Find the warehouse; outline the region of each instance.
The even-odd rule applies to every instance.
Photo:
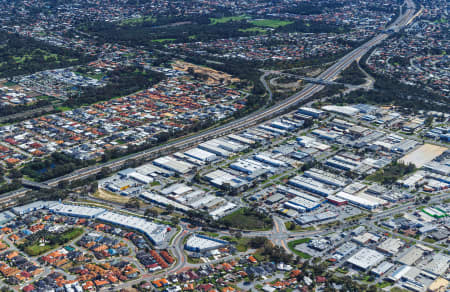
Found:
[[[192,164],[196,166],[203,166],[207,163],[204,161],[200,161],[202,160],[196,159],[185,154],[180,152],[176,152],[172,154],[174,158],[184,161],[185,161]]]
[[[450,174],[450,166],[433,161],[431,162],[427,163],[422,167],[426,170],[445,176],[449,176]]]
[[[231,154],[230,152],[224,149],[219,147],[216,143],[212,143],[211,141],[207,141],[198,145],[198,148],[215,154],[219,156],[225,157],[229,157]]]
[[[331,146],[318,142],[317,142],[315,138],[307,136],[301,136],[296,139],[298,144],[301,146],[308,148],[314,148],[320,151],[326,151],[330,149],[332,147]]]
[[[171,185],[161,190],[160,193],[167,196],[169,195],[173,195],[177,196],[178,195],[182,195],[192,191],[193,189],[193,188],[183,183],[178,183]]]
[[[164,156],[154,160],[153,163],[157,166],[173,171],[180,174],[186,174],[192,170],[193,168],[194,170],[194,165],[191,164],[183,161],[178,160],[170,156]]]
[[[344,187],[347,183],[346,184],[346,179],[341,177],[336,176],[330,173],[316,168],[312,168],[304,172],[304,176],[308,177],[323,183],[337,187]]]
[[[170,230],[167,225],[158,224],[148,221],[145,219],[137,217],[120,214],[108,211],[97,216],[97,219],[110,223],[125,227],[131,229],[136,230],[142,233],[148,237],[153,244],[158,245],[163,245],[164,241]]]
[[[273,168],[266,165],[257,161],[250,159],[240,159],[235,162],[231,164],[230,163],[230,168],[243,172],[249,175],[254,174],[260,175],[264,173],[270,172],[274,172]]]
[[[265,201],[266,204],[272,205],[279,202],[285,198],[286,197],[282,194],[280,193],[276,193],[268,197]]]
[[[38,210],[43,209],[45,206],[46,208],[46,203],[42,201],[36,201],[22,206],[14,207],[11,210],[13,213],[19,216]]]
[[[204,162],[211,162],[218,159],[218,157],[213,153],[203,150],[199,148],[193,148],[183,153],[186,155],[195,159],[197,159]]]
[[[321,139],[324,139],[330,141],[335,141],[339,136],[340,138],[341,134],[337,132],[333,131],[327,131],[319,129],[315,129],[317,130],[313,130],[312,133],[313,134],[317,136]]]
[[[374,250],[367,248],[362,248],[362,249],[348,259],[347,262],[348,263],[355,267],[363,270],[367,270],[372,267],[380,263],[385,257],[384,255]]]
[[[281,193],[286,194],[294,195],[301,198],[308,200],[312,202],[320,203],[322,200],[322,198],[316,197],[305,193],[282,185],[278,185],[277,187],[277,191]]]
[[[271,127],[283,130],[290,131],[294,130],[296,127],[294,125],[282,122],[283,121],[274,121],[270,123],[270,125]]]
[[[89,218],[94,218],[101,214],[105,212],[106,210],[102,208],[73,205],[63,204],[59,203],[50,207],[49,206],[49,211],[53,213],[61,215],[74,217]]]
[[[325,116],[327,114],[323,111],[318,109],[307,107],[301,107],[297,112],[301,114],[309,116],[315,118],[321,118]]]
[[[326,165],[347,171],[352,171],[360,167],[361,163],[350,159],[348,159],[339,155],[337,155],[330,158],[326,161]]]
[[[12,220],[16,217],[16,215],[9,211],[5,211],[0,213],[0,226],[5,224]]]
[[[337,206],[341,206],[347,204],[348,202],[348,201],[342,198],[338,197],[334,195],[331,195],[327,197],[328,202]]]
[[[164,169],[152,164],[145,164],[136,168],[135,169],[137,172],[143,174],[147,176],[156,177],[157,175],[161,175],[165,177],[173,176],[175,172]]]
[[[415,246],[413,246],[397,260],[400,263],[406,265],[413,265],[423,256],[424,252],[422,249]]]
[[[284,135],[288,132],[287,131],[275,128],[268,125],[259,125],[258,128],[271,133],[278,136],[279,135]]]
[[[335,193],[336,191],[332,189],[331,189],[324,184],[313,179],[301,176],[295,176],[295,177],[289,180],[289,184],[312,193],[320,195],[326,197]]]
[[[448,270],[450,261],[450,257],[448,255],[442,254],[435,254],[430,262],[427,263],[422,269],[427,272],[437,277],[442,275]]]
[[[287,163],[283,161],[275,159],[272,158],[264,154],[257,154],[253,156],[254,159],[258,161],[263,162],[272,166],[277,167],[286,167],[287,165]]]
[[[226,201],[226,203],[225,204],[220,206],[216,209],[212,211],[209,214],[214,218],[212,219],[217,219],[222,217],[230,213],[239,207],[235,204],[231,202]]]
[[[305,210],[307,211],[311,211],[321,206],[321,204],[320,202],[316,202],[310,201],[300,197],[296,197],[288,201],[284,204],[286,208],[296,209],[296,208],[300,207]]]
[[[394,265],[394,264],[385,261],[381,263],[376,267],[371,270],[371,274],[372,273],[377,276],[380,277],[387,273]]]
[[[217,187],[221,187],[225,184],[229,184],[231,188],[238,188],[246,183],[246,182],[238,177],[219,169],[219,170],[214,171],[204,175],[204,178],[210,182],[213,185]]]
[[[139,173],[138,172],[134,170],[134,171],[128,173],[127,176],[127,177],[136,181],[139,183],[145,184],[149,184],[149,183],[153,182],[153,178],[143,174]]]
[[[184,248],[189,251],[193,252],[202,253],[213,250],[223,248],[229,245],[230,244],[226,241],[214,238],[209,237],[199,234],[193,234],[193,235],[189,237],[185,244]]]
[[[355,243],[351,242],[344,242],[341,246],[336,249],[334,255],[335,258],[340,259],[345,257],[351,254],[357,250],[358,248],[358,247]]]
[[[349,194],[345,192],[342,191],[338,193],[337,192],[336,196],[349,202],[350,203],[355,205],[366,209],[371,210],[375,209],[381,205],[378,202],[370,200],[357,196]]]
[[[291,203],[288,201],[283,204],[283,205],[285,208],[297,211],[298,213],[302,213],[306,212],[306,209],[302,206],[295,204]]]
[[[330,111],[331,112],[348,116],[353,116],[360,112],[359,111],[359,110],[355,108],[348,106],[343,106],[330,105],[326,106],[323,106],[322,109],[326,111]]]
[[[302,215],[295,219],[295,222],[299,224],[299,225],[303,225],[318,222],[324,221],[338,217],[338,214],[334,212],[330,211],[325,211],[327,212],[324,212],[312,215]]]
[[[209,141],[209,142],[214,144],[218,146],[217,147],[221,148],[233,153],[240,152],[248,148],[248,146],[240,144],[241,143],[230,141],[232,140],[226,140],[222,138],[217,138],[219,139],[214,139]]]
[[[397,238],[389,238],[383,242],[379,245],[378,245],[377,249],[382,252],[386,253],[391,256],[392,256],[396,255],[405,244],[404,243],[401,239]]]
[[[239,135],[231,134],[227,136],[229,139],[243,144],[250,145],[254,145],[255,143],[255,141],[244,137]]]
[[[177,211],[178,210],[186,212],[192,209],[179,203],[173,200],[171,200],[163,196],[150,192],[142,192],[140,195],[141,198],[148,201],[159,205],[166,206],[170,205],[174,207]]]

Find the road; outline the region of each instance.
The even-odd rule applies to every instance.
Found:
[[[51,186],[57,186],[60,181],[81,179],[91,175],[97,174],[103,167],[114,168],[120,167],[130,160],[135,159],[143,160],[165,153],[175,152],[198,144],[209,139],[224,135],[251,127],[263,121],[281,114],[292,107],[308,100],[315,94],[322,90],[326,86],[318,84],[308,84],[299,92],[271,107],[262,109],[247,116],[224,125],[188,136],[182,139],[170,142],[164,145],[120,158],[106,163],[81,169],[60,177],[44,182]],[[315,78],[327,81],[332,81],[344,70],[349,67],[352,62],[358,60],[364,55],[373,47],[379,44],[389,37],[390,33],[383,32],[341,58],[336,63],[320,74]],[[415,14],[415,4],[410,0],[405,0],[409,8],[405,14],[399,16],[395,22],[390,25],[389,29],[393,31],[397,31],[411,22],[421,11]],[[30,190],[23,188],[16,191],[4,194],[0,196],[0,203],[7,203],[16,198],[24,195]]]

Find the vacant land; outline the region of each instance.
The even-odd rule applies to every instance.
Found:
[[[98,191],[94,193],[94,197],[107,201],[109,201],[124,204],[128,202],[129,198],[119,195],[113,193],[102,189],[98,189]]]
[[[367,179],[376,182],[378,182],[384,185],[389,185],[394,184],[397,180],[410,173],[414,172],[416,168],[414,164],[409,164],[407,165],[401,162],[394,162],[390,164],[372,174],[367,177]]]
[[[247,208],[242,208],[226,216],[219,220],[223,224],[228,227],[246,230],[267,230],[273,227],[273,223],[271,218]]]
[[[415,165],[415,166],[419,168],[423,166],[425,164],[431,161],[435,158],[439,156],[448,149],[448,148],[431,144],[425,144],[423,145],[412,152],[406,155],[399,160],[405,164],[409,164],[411,163]]]

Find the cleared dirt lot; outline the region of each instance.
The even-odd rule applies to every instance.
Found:
[[[437,157],[447,150],[448,148],[431,144],[424,144],[412,152],[406,155],[400,159],[400,162],[402,162],[406,164],[412,163],[418,168],[422,167],[425,164],[431,161],[435,158]]]

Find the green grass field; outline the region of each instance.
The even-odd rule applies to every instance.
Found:
[[[177,39],[171,38],[167,38],[163,39],[156,39],[152,40],[152,42],[156,42],[160,43],[171,42],[175,41]]]
[[[221,23],[225,23],[231,21],[238,21],[243,20],[249,17],[245,15],[241,15],[239,16],[222,17],[220,18],[210,18],[211,24],[213,25]]]
[[[156,20],[149,16],[145,16],[147,17],[140,17],[132,18],[125,20],[120,23],[122,25],[128,25],[139,24],[144,22],[148,22],[150,21],[155,22]]]
[[[288,21],[269,19],[257,19],[259,20],[254,20],[250,21],[250,23],[256,26],[261,27],[265,27],[276,28],[288,25],[289,24],[293,23],[293,21]]]

